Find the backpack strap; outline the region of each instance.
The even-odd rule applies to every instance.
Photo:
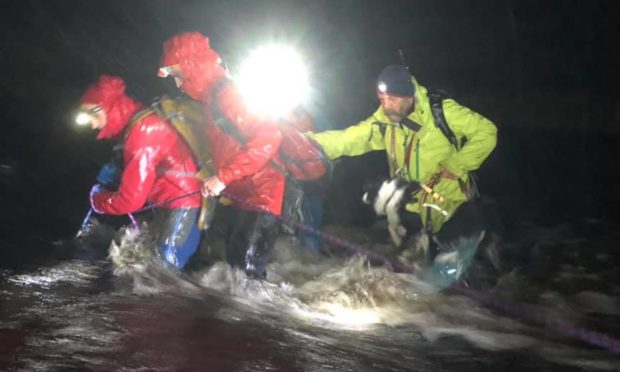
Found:
[[[112,148],[112,162],[120,169],[124,169],[124,163],[123,156],[125,142],[128,134],[130,130],[136,123],[152,113],[153,113],[150,107],[144,109],[139,111],[132,116],[129,122],[121,132],[121,135],[117,137],[114,141],[115,142]]]
[[[461,142],[456,137],[454,133],[449,126],[444,113],[443,106],[443,101],[450,97],[445,91],[434,88],[429,88],[427,92],[434,121],[435,126],[439,129],[454,147],[458,152],[461,148]],[[463,185],[460,187],[467,189],[466,192],[468,199],[479,197],[478,181],[475,172],[471,171],[468,172],[469,178],[469,186]]]
[[[199,127],[204,121],[202,114],[202,108],[196,105],[196,102],[180,98],[171,98],[164,95],[154,101],[151,107],[173,127],[177,133],[189,148],[200,170],[195,177],[202,179],[206,178],[214,173],[210,155],[210,149],[206,140],[201,137],[201,132]]]
[[[144,109],[139,111],[135,114],[134,114],[130,120],[128,125],[126,127],[126,131],[128,132],[130,128],[134,125],[139,121],[143,119],[147,116],[157,112],[152,107],[148,107]]]
[[[430,103],[431,112],[433,116],[435,126],[440,130],[453,146],[458,150],[460,150],[460,142],[456,137],[454,133],[449,126],[445,117],[443,107],[443,101],[448,98],[448,94],[444,91],[439,89],[428,89],[427,95],[428,95]]]
[[[402,119],[399,124],[408,128],[414,132],[417,133],[422,127],[421,125],[412,120],[407,117],[406,117]]]
[[[236,126],[227,119],[223,114],[220,109],[218,104],[217,99],[223,88],[230,83],[230,79],[221,79],[215,83],[213,87],[211,92],[210,103],[210,110],[214,120],[215,124],[225,132],[230,135],[243,145],[247,140],[241,133]]]
[[[215,173],[214,172],[210,157],[210,151],[205,140],[194,134],[197,123],[204,120],[201,115],[201,107],[189,107],[194,102],[181,99],[175,99],[164,96],[155,99],[150,108],[152,112],[156,113],[167,121],[186,144],[190,150],[199,168],[199,172],[189,175],[202,180]],[[202,195],[200,209],[197,221],[197,225],[200,230],[204,231],[208,229],[212,221],[214,216],[213,212],[217,203],[216,199],[203,197]]]
[[[149,115],[156,113],[156,109],[155,111],[152,107],[148,107],[144,109],[139,111],[132,116],[129,122],[125,127],[123,130],[122,141],[120,142],[124,145],[125,139],[126,141],[127,136],[131,129],[135,124]]]
[[[210,110],[215,124],[226,133],[230,135],[234,138],[241,144],[245,144],[247,140],[234,124],[222,113],[218,105],[217,99],[223,88],[230,83],[230,80],[225,78],[216,82],[212,88],[210,100]],[[270,159],[270,164],[272,164],[276,170],[283,174],[288,179],[294,179],[285,168],[276,163],[273,159]],[[278,152],[281,156],[281,151]]]

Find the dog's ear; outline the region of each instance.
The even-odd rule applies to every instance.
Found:
[[[376,179],[364,182],[362,188],[363,192],[362,201],[366,204],[370,205],[373,204],[383,183],[386,179]]]
[[[370,198],[369,192],[364,192],[362,199],[363,203],[370,205],[372,202]]]
[[[371,183],[367,182],[365,182],[362,187],[363,194],[362,195],[362,202],[366,204],[371,204],[371,195],[369,194],[373,193]]]

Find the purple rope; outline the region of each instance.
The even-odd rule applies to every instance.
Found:
[[[134,228],[139,230],[139,226],[135,218],[132,213],[128,213],[128,216],[130,219]]]
[[[575,338],[592,345],[606,349],[616,354],[620,354],[620,340],[599,332],[592,331],[566,323],[550,319],[540,313],[534,313],[520,306],[499,300],[483,293],[458,284],[451,286],[454,290],[481,303],[505,312],[516,318],[520,318],[551,330],[560,335],[571,338]],[[360,245],[348,241],[331,234],[287,217],[273,215],[284,222],[316,235],[322,239],[347,249],[353,253],[363,255],[369,258],[386,263],[404,272],[413,273],[414,268],[395,260],[391,260],[381,255],[368,251]],[[164,201],[146,206],[134,213],[146,211],[174,201],[200,193],[200,191],[193,191]],[[251,206],[246,202],[223,191],[223,195],[244,207],[251,210],[273,214],[263,207]],[[133,224],[137,226],[136,218],[129,214]]]
[[[606,349],[616,354],[620,354],[620,340],[606,335],[602,333],[575,326],[555,320],[549,319],[544,315],[540,313],[534,313],[520,306],[499,300],[483,293],[466,287],[462,285],[458,284],[451,287],[458,292],[479,302],[503,311],[511,315],[516,318],[531,322],[551,330],[562,336],[576,338],[586,343]],[[275,216],[285,222],[293,225],[307,232],[312,233],[325,240],[345,248],[356,254],[364,255],[368,257],[391,265],[409,273],[415,272],[413,268],[398,261],[390,260],[385,257],[366,250],[362,246],[345,240],[333,235],[289,218],[282,216]],[[221,193],[226,197],[244,206],[248,207],[247,202],[242,201],[228,193]],[[273,214],[263,208],[252,206],[252,210]]]
[[[138,213],[154,209],[163,205],[171,203],[177,200],[192,196],[198,194],[200,194],[200,190],[196,190],[198,191],[194,191],[179,195],[163,201],[162,202],[150,204],[132,213]]]
[[[90,220],[91,217],[93,212],[93,208],[91,207],[87,213],[85,217],[82,222],[80,231],[84,229],[87,225]]]
[[[282,216],[276,216],[282,221],[289,224],[316,235],[323,239],[332,243],[346,248],[353,253],[363,255],[371,259],[379,261],[398,269],[403,272],[409,273],[413,273],[414,271],[413,267],[404,264],[399,261],[389,259],[384,256],[368,251],[361,246],[338,237],[334,235],[320,230],[311,226],[306,225],[298,221]]]
[[[593,331],[549,318],[543,314],[530,311],[520,306],[499,300],[483,293],[460,285],[454,285],[453,289],[481,303],[486,304],[497,309],[505,312],[515,317],[530,321],[540,326],[550,329],[558,334],[568,337],[576,338],[592,345],[595,345],[608,350],[616,354],[620,354],[620,340],[606,335],[602,333]]]
[[[161,206],[183,198],[195,195],[200,193],[200,190],[197,190],[180,195],[163,201],[159,203],[154,203],[146,206],[132,213],[127,214],[132,224],[135,229],[139,229],[139,225],[136,219],[133,214],[142,212],[154,209]],[[103,211],[95,210],[92,202],[94,194],[98,192],[101,187],[99,184],[94,185],[89,194],[89,196],[91,203],[91,208],[87,214],[82,224],[83,229],[85,225],[88,222],[93,211],[99,214],[105,214]]]

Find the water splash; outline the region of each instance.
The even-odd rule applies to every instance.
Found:
[[[114,268],[114,274],[117,275],[131,274],[136,271],[140,272],[144,271],[146,266],[154,263],[157,256],[154,239],[150,233],[148,225],[145,223],[139,228],[134,228],[133,226],[125,227],[121,232],[120,242],[112,241],[109,250],[109,257],[113,264]]]

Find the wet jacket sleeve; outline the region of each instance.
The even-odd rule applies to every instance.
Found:
[[[385,143],[378,123],[373,115],[367,119],[357,124],[342,130],[334,130],[317,133],[306,133],[306,135],[313,139],[321,145],[324,151],[332,160],[344,156],[355,156],[364,154],[371,151],[385,149]]]
[[[241,134],[246,139],[243,148],[227,166],[223,167],[218,170],[218,177],[223,183],[227,185],[234,181],[253,175],[265,166],[278,153],[282,138],[282,134],[275,123],[266,122],[250,117],[246,117],[239,125]]]
[[[462,178],[464,178],[468,171],[476,170],[489,155],[496,146],[497,138],[497,128],[491,121],[479,114],[451,100],[444,101],[444,112],[446,119],[457,138],[467,137],[467,142],[459,151],[454,153],[446,159],[440,162],[441,165],[454,174]]]
[[[103,191],[94,195],[93,200],[93,205],[96,209],[108,214],[122,215],[133,212],[143,207],[146,202],[149,193],[157,176],[156,167],[172,143],[174,138],[166,124],[153,117],[148,117],[142,120],[156,120],[155,125],[143,125],[143,123],[136,124],[130,131],[124,146],[124,159],[125,165],[118,192]]]

